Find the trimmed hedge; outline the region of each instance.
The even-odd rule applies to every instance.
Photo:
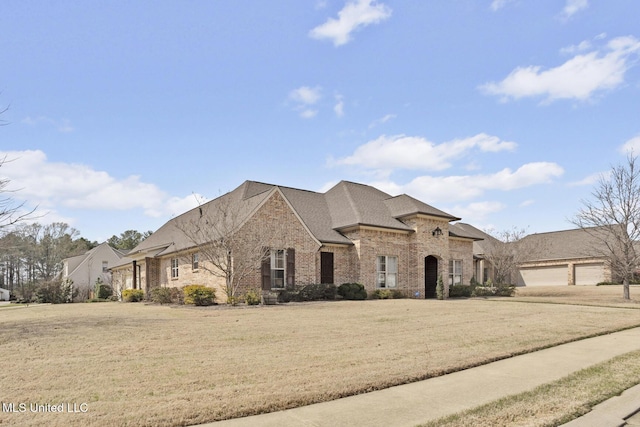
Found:
[[[304,302],[311,301],[334,300],[336,296],[337,290],[336,286],[331,284],[311,284],[303,287],[298,291],[295,297],[295,301]]]
[[[137,302],[141,301],[144,297],[144,291],[140,289],[126,289],[122,291],[122,300],[125,302]]]
[[[367,293],[363,285],[358,283],[345,283],[340,285],[337,289],[337,293],[341,296],[346,300],[365,300],[367,297]]]
[[[215,294],[215,289],[202,285],[191,285],[183,287],[184,297],[184,304],[192,304],[198,306],[208,306],[214,304]]]
[[[449,288],[449,298],[464,297],[471,297],[474,290],[474,287],[470,285],[454,285]]]
[[[257,290],[251,289],[244,295],[244,299],[247,305],[259,305],[261,302],[261,296],[259,292]]]

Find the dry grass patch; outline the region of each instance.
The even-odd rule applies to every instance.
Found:
[[[531,391],[507,397],[471,410],[429,422],[421,427],[434,427],[533,426],[539,427],[560,425],[587,413],[596,405],[640,383],[640,351],[634,351],[572,374],[560,380],[540,386]]]
[[[0,332],[0,355],[10,366],[0,373],[4,401],[19,403],[88,403],[89,412],[82,414],[0,414],[0,421],[9,425],[155,425],[164,426],[193,424],[294,407],[409,382],[583,337],[640,325],[640,311],[599,307],[512,303],[488,300],[438,301],[409,300],[386,300],[380,301],[315,303],[296,305],[240,308],[172,308],[165,306],[114,303],[35,306],[1,312],[3,326]]]
[[[608,285],[604,286],[562,286],[528,287],[517,287],[514,300],[520,301],[571,304],[595,305],[625,308],[635,308],[640,309],[640,285],[630,285],[630,292],[631,300],[627,301],[622,298],[623,292],[621,285]]]

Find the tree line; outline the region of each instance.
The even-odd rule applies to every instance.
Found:
[[[99,245],[98,242],[89,240],[81,236],[79,231],[63,222],[56,222],[51,224],[23,223],[15,225],[0,237],[0,287],[8,290],[14,295],[18,295],[24,299],[30,299],[42,284],[47,283],[61,279],[64,259],[83,254]],[[127,230],[118,236],[114,235],[106,242],[114,248],[126,251],[130,250],[151,234],[150,231],[142,233],[135,230]]]

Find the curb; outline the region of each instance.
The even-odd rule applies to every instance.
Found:
[[[640,425],[640,384],[624,391],[621,395],[609,399],[597,405],[587,414],[568,423],[562,425],[562,427],[620,427],[629,425]]]

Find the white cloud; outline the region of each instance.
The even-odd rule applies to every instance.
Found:
[[[587,8],[589,4],[588,0],[567,0],[564,8],[561,15],[566,19],[570,18],[578,12]]]
[[[408,186],[429,195],[428,200],[439,200],[446,201],[465,200],[480,196],[487,190],[497,190],[508,191],[544,183],[549,183],[554,178],[562,175],[563,171],[561,167],[554,163],[539,162],[526,164],[514,171],[508,168],[493,174],[459,176],[439,177],[419,177],[413,180]]]
[[[597,173],[591,174],[582,179],[578,181],[571,182],[567,184],[570,187],[574,187],[592,185],[598,182],[601,178],[605,177],[606,178],[607,177],[609,173],[607,172],[605,173]]]
[[[186,209],[197,206],[196,199],[192,196],[182,199],[171,197],[155,185],[143,182],[139,176],[132,175],[123,179],[114,178],[104,171],[97,171],[86,165],[60,162],[50,162],[44,152],[39,150],[28,150],[25,151],[0,152],[0,157],[6,157],[9,161],[5,162],[0,169],[0,176],[9,179],[12,190],[16,190],[15,197],[28,201],[30,205],[39,205],[42,211],[55,213],[61,208],[96,210],[118,210],[143,209],[146,215],[154,217],[170,214],[176,214],[179,209]]]
[[[525,207],[533,205],[535,202],[535,200],[529,199],[522,202],[517,206],[521,207]]]
[[[341,95],[336,95],[335,98],[336,99],[336,103],[334,106],[334,111],[336,115],[336,116],[340,117],[344,116],[344,103],[343,96]]]
[[[389,136],[383,135],[378,138],[358,147],[351,156],[336,160],[336,164],[347,165],[355,165],[370,169],[388,170],[398,168],[421,170],[443,170],[451,167],[451,160],[461,157],[472,149],[477,148],[485,152],[511,151],[515,149],[516,143],[503,141],[496,137],[482,133],[472,137],[454,140],[439,144],[434,143],[424,138],[403,135]]]
[[[507,168],[492,174],[465,175],[451,176],[419,176],[405,184],[399,184],[392,181],[382,181],[370,183],[374,186],[392,194],[406,193],[430,203],[449,203],[467,200],[482,196],[486,191],[496,190],[503,191],[511,191],[535,185],[550,183],[556,178],[563,176],[564,169],[555,163],[545,162],[534,162],[523,165],[515,171]]]
[[[562,99],[588,100],[597,92],[611,90],[621,85],[624,81],[624,77],[633,59],[640,51],[640,41],[632,36],[614,38],[604,48],[584,54],[577,55],[558,67],[544,70],[539,66],[518,67],[503,80],[499,82],[492,82],[482,85],[478,88],[486,94],[501,96],[503,100],[516,99],[527,97],[546,97],[546,102]]]
[[[392,12],[390,8],[382,3],[378,3],[374,0],[355,0],[347,2],[343,9],[338,12],[338,19],[330,18],[324,23],[314,28],[309,32],[309,36],[316,39],[331,39],[336,47],[348,43],[351,39],[351,33],[363,27],[381,22],[389,18]]]
[[[467,205],[457,205],[450,209],[450,213],[462,218],[466,222],[476,224],[483,222],[492,214],[504,210],[507,206],[501,202],[489,201],[483,201],[481,202],[474,202]]]
[[[630,152],[635,154],[633,155],[640,155],[640,135],[638,135],[634,137],[625,142],[619,149],[620,153],[626,154]]]
[[[373,121],[367,128],[371,129],[377,126],[385,123],[397,117],[397,115],[395,114],[387,114],[381,118]]]
[[[302,86],[289,92],[289,99],[297,104],[296,105],[293,110],[297,111],[302,118],[308,119],[317,116],[318,110],[310,107],[318,103],[318,102],[322,97],[322,88],[319,86],[314,87]]]
[[[69,133],[75,130],[71,124],[70,120],[66,119],[62,119],[58,120],[48,117],[44,116],[39,116],[34,118],[29,116],[20,121],[22,123],[31,126],[37,126],[42,124],[52,126],[56,128],[60,132],[65,133]]]
[[[290,92],[289,97],[292,100],[298,103],[307,105],[311,105],[315,104],[321,99],[322,95],[322,90],[319,86],[314,87],[302,86],[299,88],[295,89]]]
[[[494,11],[496,11],[504,7],[509,3],[513,2],[515,0],[493,0],[490,6],[490,8]]]
[[[572,45],[560,49],[560,53],[565,54],[575,54],[581,52],[583,52],[592,48],[592,44],[590,40],[585,40],[583,41],[577,45]]]

